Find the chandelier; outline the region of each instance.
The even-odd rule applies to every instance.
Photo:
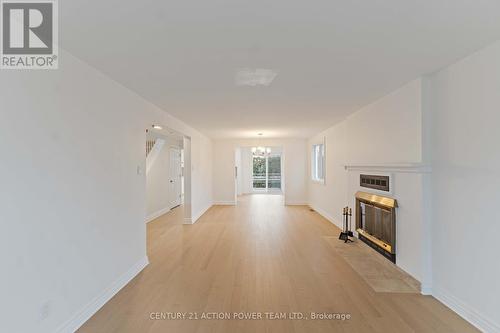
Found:
[[[261,145],[260,144],[260,138],[259,141],[259,146],[253,147],[252,148],[252,153],[254,157],[264,157],[269,156],[271,152],[271,148],[269,147],[265,147]],[[263,133],[258,133],[259,138],[263,136]]]
[[[264,157],[269,156],[271,152],[271,148],[269,147],[264,147],[260,146],[258,147],[252,147],[252,152],[253,156],[258,157]]]

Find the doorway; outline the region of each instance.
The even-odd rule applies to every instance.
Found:
[[[262,156],[258,155],[254,155],[252,161],[252,184],[254,192],[281,192],[282,188],[282,159],[280,153],[273,153],[269,154],[266,154]]]
[[[241,146],[235,148],[235,159],[234,170],[235,182],[234,201],[237,205],[240,199],[245,201],[244,197],[248,195],[275,195],[284,196],[286,192],[285,188],[286,184],[285,177],[285,153],[282,147],[278,146],[259,147],[245,146]]]
[[[146,131],[146,159],[145,163],[146,193],[146,222],[150,222],[170,212],[175,210],[177,215],[180,219],[180,223],[191,223],[191,175],[189,171],[191,162],[190,151],[190,138],[183,135],[175,131],[160,125],[156,125]]]
[[[169,190],[168,192],[169,196],[170,210],[182,204],[182,158],[181,149],[177,147],[170,147],[169,154]]]

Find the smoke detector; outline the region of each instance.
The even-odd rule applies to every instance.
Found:
[[[278,73],[270,69],[264,69],[260,68],[254,69],[247,68],[243,68],[238,70],[235,77],[235,84],[238,86],[258,86],[260,85],[265,86],[269,86],[275,78]]]

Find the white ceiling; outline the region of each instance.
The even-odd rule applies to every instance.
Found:
[[[349,114],[420,75],[432,72],[463,57],[500,38],[500,1],[496,0],[253,0],[105,0],[94,2],[80,1],[60,1],[60,35],[62,47],[165,110],[212,137],[254,137],[260,131],[267,137],[308,137],[336,123]],[[261,68],[274,70],[279,73],[270,86],[235,86],[235,73],[242,68]]]

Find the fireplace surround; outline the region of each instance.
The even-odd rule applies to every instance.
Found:
[[[396,215],[397,201],[392,198],[381,196],[374,194],[360,191],[356,193],[356,230],[358,234],[358,238],[376,250],[394,263],[396,262]]]

